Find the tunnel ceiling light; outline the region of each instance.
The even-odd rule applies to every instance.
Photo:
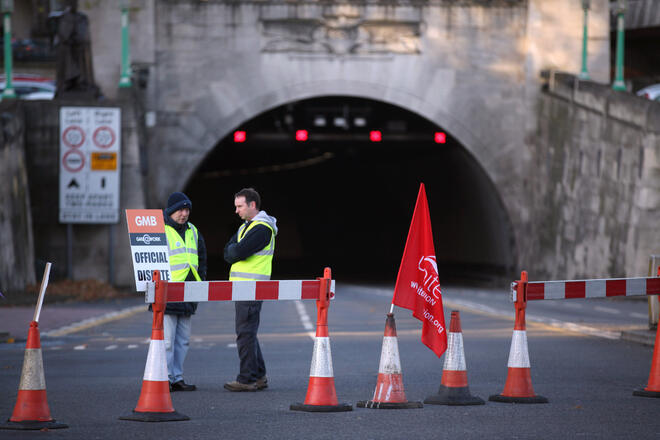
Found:
[[[239,143],[245,142],[247,138],[246,133],[246,131],[236,130],[233,135],[234,141],[234,142]]]
[[[353,121],[354,125],[357,127],[365,127],[367,123],[366,118],[362,117],[355,117]]]
[[[346,119],[343,117],[334,117],[333,122],[333,124],[337,127],[346,127],[347,125]]]
[[[325,127],[326,125],[326,119],[325,117],[321,115],[317,115],[314,119],[314,126],[319,127]]]
[[[446,133],[442,132],[435,132],[434,137],[435,142],[441,144],[445,144],[446,142]]]
[[[370,141],[375,142],[381,142],[382,140],[382,135],[381,131],[377,130],[372,130],[369,135]]]
[[[308,131],[306,130],[296,130],[295,137],[296,141],[298,141],[303,142],[308,140]]]

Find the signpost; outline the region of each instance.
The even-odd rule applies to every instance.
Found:
[[[113,225],[119,222],[121,159],[121,108],[103,107],[60,107],[60,137],[59,222],[67,225],[67,278],[73,279],[72,261],[73,247],[73,224],[109,224],[108,258],[109,262],[109,282],[113,285],[114,234]]]

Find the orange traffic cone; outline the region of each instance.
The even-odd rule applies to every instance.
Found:
[[[541,396],[535,395],[532,385],[531,376],[531,369],[528,351],[525,318],[525,313],[527,298],[527,272],[523,271],[521,275],[521,280],[517,281],[517,291],[515,304],[516,312],[513,334],[508,363],[508,376],[502,394],[489,396],[489,400],[492,401],[510,403],[548,403],[548,399]]]
[[[5,423],[0,425],[0,429],[32,430],[68,428],[67,424],[57,423],[52,419],[47,401],[46,388],[42,354],[38,325],[38,321],[31,321],[29,329],[16,405],[10,419]]]
[[[452,311],[448,339],[448,347],[445,357],[440,388],[437,394],[426,398],[423,403],[430,404],[457,405],[480,405],[485,404],[484,400],[470,394],[468,383],[465,358],[460,320],[460,315],[458,311]]]
[[[381,354],[377,383],[373,399],[368,401],[359,401],[356,405],[362,408],[385,409],[397,409],[420,408],[424,406],[421,402],[411,402],[407,401],[404,390],[397,338],[395,322],[393,313],[388,313],[387,315]]]
[[[307,394],[304,403],[295,403],[290,405],[291,410],[314,412],[331,412],[352,411],[352,405],[338,402],[335,388],[329,335],[327,325],[327,318],[330,296],[330,284],[331,280],[330,269],[326,268],[324,272],[324,277],[320,279],[320,293],[317,302],[317,326]]]
[[[167,369],[166,352],[164,337],[163,318],[167,295],[167,282],[159,280],[158,271],[154,271],[155,291],[155,301],[152,306],[153,314],[152,334],[144,373],[141,393],[136,408],[129,414],[118,418],[122,420],[149,422],[178,421],[189,420],[189,417],[175,411],[172,404],[169,387],[169,382]]]
[[[651,368],[649,377],[647,387],[642,389],[637,389],[633,391],[633,395],[644,397],[653,397],[657,398],[660,397],[660,345],[659,341],[660,337],[660,326],[657,327],[656,334],[656,338],[654,346],[653,356]],[[658,296],[658,300],[660,303],[660,296]]]

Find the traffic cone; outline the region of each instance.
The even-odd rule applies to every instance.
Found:
[[[330,343],[327,325],[327,317],[330,295],[330,284],[331,280],[330,269],[326,267],[323,278],[317,278],[321,281],[319,299],[317,303],[317,326],[310,372],[308,388],[304,403],[295,403],[290,405],[290,410],[313,412],[333,412],[352,411],[352,405],[338,402],[335,388]]]
[[[485,404],[484,400],[470,394],[468,383],[462,334],[459,311],[452,311],[448,339],[448,347],[445,357],[441,382],[438,394],[427,397],[423,402],[427,404],[458,405],[481,405]]]
[[[652,363],[648,381],[646,388],[633,390],[633,396],[650,397],[660,398],[660,346],[659,342],[660,336],[660,326],[658,326],[656,332],[656,337],[654,347]],[[658,300],[660,303],[660,296],[658,296]]]
[[[508,376],[502,394],[489,396],[489,400],[492,401],[508,403],[548,403],[548,399],[541,396],[535,395],[532,385],[531,376],[531,370],[528,349],[525,319],[527,279],[527,274],[524,270],[521,275],[521,280],[517,281],[517,292],[515,305],[516,311],[515,321],[508,363]]]
[[[149,422],[180,421],[189,420],[189,417],[175,411],[172,404],[169,387],[164,336],[163,319],[167,295],[167,282],[159,280],[158,271],[154,271],[155,291],[155,301],[152,306],[153,314],[152,334],[143,378],[141,393],[136,408],[129,414],[118,418],[122,420]]]
[[[424,406],[421,402],[411,402],[407,401],[404,390],[395,323],[393,312],[387,314],[376,388],[372,400],[366,401],[358,401],[356,405],[362,408],[385,409],[397,409],[420,408]]]
[[[6,423],[0,425],[0,429],[31,430],[52,429],[69,428],[66,424],[56,422],[51,416],[47,400],[45,379],[39,330],[37,321],[31,321],[29,329],[17,399],[12,416]]]

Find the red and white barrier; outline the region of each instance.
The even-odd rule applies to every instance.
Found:
[[[581,298],[599,298],[604,297],[652,295],[660,295],[660,278],[656,277],[646,278],[624,278],[559,281],[536,281],[527,283],[526,300],[574,299]],[[512,283],[512,301],[516,302],[516,283]]]
[[[320,280],[273,280],[271,281],[216,281],[168,282],[167,302],[196,302],[219,301],[285,300],[319,300]],[[153,303],[155,299],[155,293],[154,282],[148,283],[145,298],[146,303]],[[330,292],[335,292],[335,280],[331,280]],[[331,299],[335,298],[333,293]]]

